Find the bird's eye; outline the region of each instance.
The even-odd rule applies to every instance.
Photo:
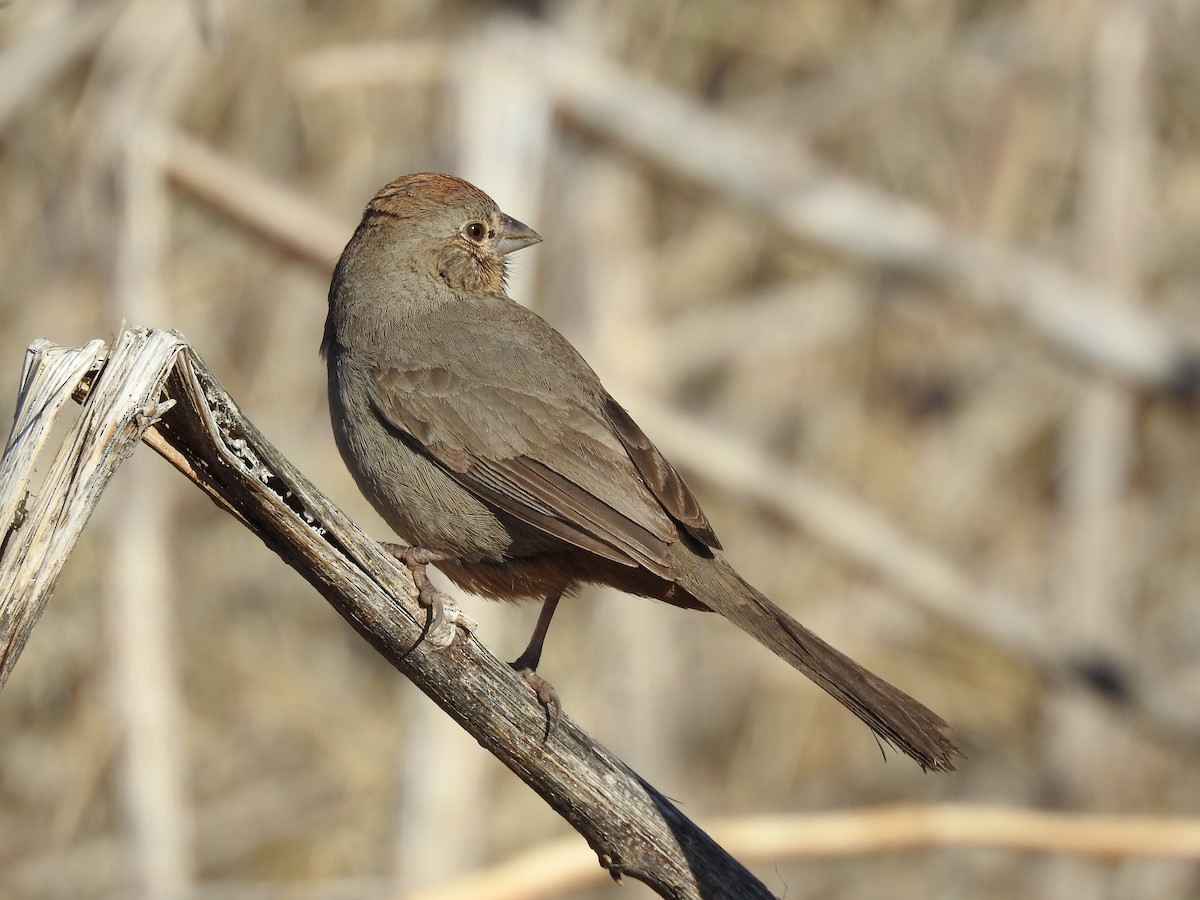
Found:
[[[483,223],[477,222],[473,222],[466,225],[463,231],[466,237],[475,242],[481,242],[487,233],[487,228]]]

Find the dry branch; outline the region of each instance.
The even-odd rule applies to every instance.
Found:
[[[647,158],[664,173],[691,181],[772,221],[782,232],[806,241],[816,241],[865,262],[906,271],[948,285],[951,298],[972,302],[980,309],[1004,313],[1067,358],[1143,388],[1192,393],[1200,376],[1200,355],[1170,325],[1141,310],[1133,299],[1086,283],[1056,262],[958,232],[929,210],[832,171],[801,149],[737,124],[691,99],[629,75],[617,66],[545,31],[514,23],[499,33],[513,55],[539,70],[566,117]]]
[[[355,223],[341,223],[299,198],[295,194],[264,179],[176,129],[165,126],[152,130],[148,125],[147,132],[159,164],[172,182],[244,227],[269,237],[271,243],[324,271],[330,271]]]
[[[584,836],[610,874],[642,880],[665,898],[772,897],[768,889],[653,788],[564,716],[547,738],[545,714],[513,670],[490,654],[474,637],[453,607],[432,633],[417,605],[411,577],[375,542],[361,532],[257,431],[179,334],[125,328],[90,383],[80,419],[25,521],[15,530],[0,562],[0,647],[8,647],[0,661],[0,683],[15,662],[60,570],[108,479],[141,436],[313,584],[379,652],[524,781]],[[30,351],[10,454],[6,453],[0,495],[7,511],[24,495],[47,424],[41,411],[56,412],[100,356],[98,341],[82,351],[67,351],[39,341]],[[48,388],[36,375],[49,371]]]
[[[44,341],[35,342],[27,352],[13,428],[0,469],[0,526],[5,532],[0,568],[0,689],[4,685],[58,579],[64,563],[98,501],[101,491],[119,464],[129,455],[157,410],[156,363],[173,346],[174,338],[159,332],[119,347],[119,352],[105,357],[102,342],[94,341],[83,348],[61,348]],[[104,375],[92,381],[87,401],[45,477],[45,486],[33,495],[35,468],[52,427],[87,373],[101,367]]]
[[[32,102],[46,86],[64,73],[102,37],[113,16],[112,8],[103,4],[90,4],[72,13],[33,29],[10,42],[0,55],[0,131],[4,128],[15,113],[27,102]]]
[[[979,636],[1033,668],[1047,683],[1082,687],[1107,701],[1149,734],[1167,740],[1200,745],[1200,719],[1193,704],[1181,699],[1179,686],[1164,685],[1147,662],[1113,654],[1107,646],[1068,643],[1047,612],[977,578],[936,548],[903,529],[866,502],[797,466],[782,463],[749,443],[696,418],[679,413],[631,386],[616,384],[612,387],[639,419],[654,423],[655,441],[675,462],[780,515],[869,573],[880,578],[918,608]]]
[[[970,848],[1059,855],[1110,861],[1130,858],[1200,860],[1200,822],[1195,818],[1081,814],[983,806],[898,804],[865,809],[798,815],[755,816],[715,822],[711,829],[722,844],[743,858],[766,860],[827,859],[894,852],[956,848]],[[485,869],[420,891],[407,900],[535,900],[556,897],[597,884],[598,877],[576,841],[557,840],[532,848]]]

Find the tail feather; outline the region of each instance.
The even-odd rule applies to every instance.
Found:
[[[750,586],[720,556],[702,560],[692,555],[678,583],[714,611],[718,612],[810,678],[864,722],[883,741],[913,758],[924,770],[947,771],[955,769],[951,760],[961,752],[944,733],[948,723],[922,704],[842,654]]]

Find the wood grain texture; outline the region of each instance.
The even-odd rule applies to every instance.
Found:
[[[81,348],[62,348],[45,341],[34,342],[27,353],[13,427],[0,468],[0,526],[4,530],[3,553],[0,557],[0,689],[4,685],[57,582],[63,566],[114,472],[133,450],[156,414],[169,405],[157,401],[167,372],[174,363],[182,339],[170,332],[125,329],[107,354],[100,340]],[[39,487],[35,475],[54,425],[71,408],[65,404],[84,383],[88,397]]]

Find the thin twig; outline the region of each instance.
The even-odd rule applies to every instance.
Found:
[[[353,227],[352,223],[342,224],[289,191],[273,184],[174,128],[162,125],[156,138],[159,160],[165,174],[172,182],[245,227],[265,237],[285,251],[326,271],[330,270]]]
[[[1136,397],[1125,386],[1092,377],[1063,428],[1061,498],[1054,575],[1054,614],[1079,654],[1136,657],[1130,590],[1131,505],[1130,486],[1136,451]],[[1086,139],[1082,142],[1082,182],[1078,248],[1080,273],[1091,282],[1135,295],[1140,287],[1141,252],[1150,192],[1150,158],[1149,67],[1154,56],[1146,3],[1115,0],[1100,5],[1092,39]],[[1120,803],[1127,782],[1116,773],[1127,772],[1131,749],[1126,741],[1111,741],[1105,711],[1058,692],[1047,695],[1047,772],[1066,803]],[[1048,896],[1067,890],[1082,900],[1107,894],[1103,872],[1064,860],[1047,868],[1043,889]]]
[[[1149,315],[1133,298],[1086,283],[1054,261],[958,232],[927,209],[834,172],[797,146],[783,146],[773,137],[736,124],[691,99],[632,76],[611,63],[544,30],[511,21],[502,36],[520,49],[515,54],[540,71],[566,117],[640,154],[668,175],[692,181],[771,220],[783,232],[803,241],[815,241],[865,261],[931,278],[949,286],[948,299],[970,301],[980,310],[1004,313],[1068,359],[1146,388],[1191,393],[1200,377],[1200,355],[1169,323]]]
[[[1200,860],[1200,819],[1175,817],[1071,814],[1003,807],[907,804],[805,815],[757,816],[719,821],[712,825],[713,835],[742,859],[772,861],[831,858],[951,848],[968,848],[1081,857],[1097,860],[1146,859]],[[406,900],[537,900],[555,897],[596,885],[600,879],[576,840],[557,840],[531,848],[487,868],[413,894]]]
[[[114,14],[111,4],[95,3],[76,9],[63,8],[59,17],[11,41],[0,56],[0,131],[4,128],[10,119],[24,104],[32,99],[49,83],[66,72],[84,54],[90,51],[101,38]]]
[[[171,504],[174,497],[162,468],[142,473],[106,512],[123,527],[108,529],[102,586],[106,614],[112,715],[119,736],[117,762],[122,772],[119,784],[140,893],[166,900],[185,896],[193,885],[191,809],[187,795],[186,722],[172,625]],[[128,319],[160,321],[167,317],[162,269],[169,226],[165,187],[159,167],[153,162],[153,143],[139,139],[145,126],[135,128],[118,162],[122,213],[116,242],[117,260],[114,300]],[[153,78],[153,73],[141,67],[130,79],[136,85]],[[155,415],[153,406],[144,414]]]

